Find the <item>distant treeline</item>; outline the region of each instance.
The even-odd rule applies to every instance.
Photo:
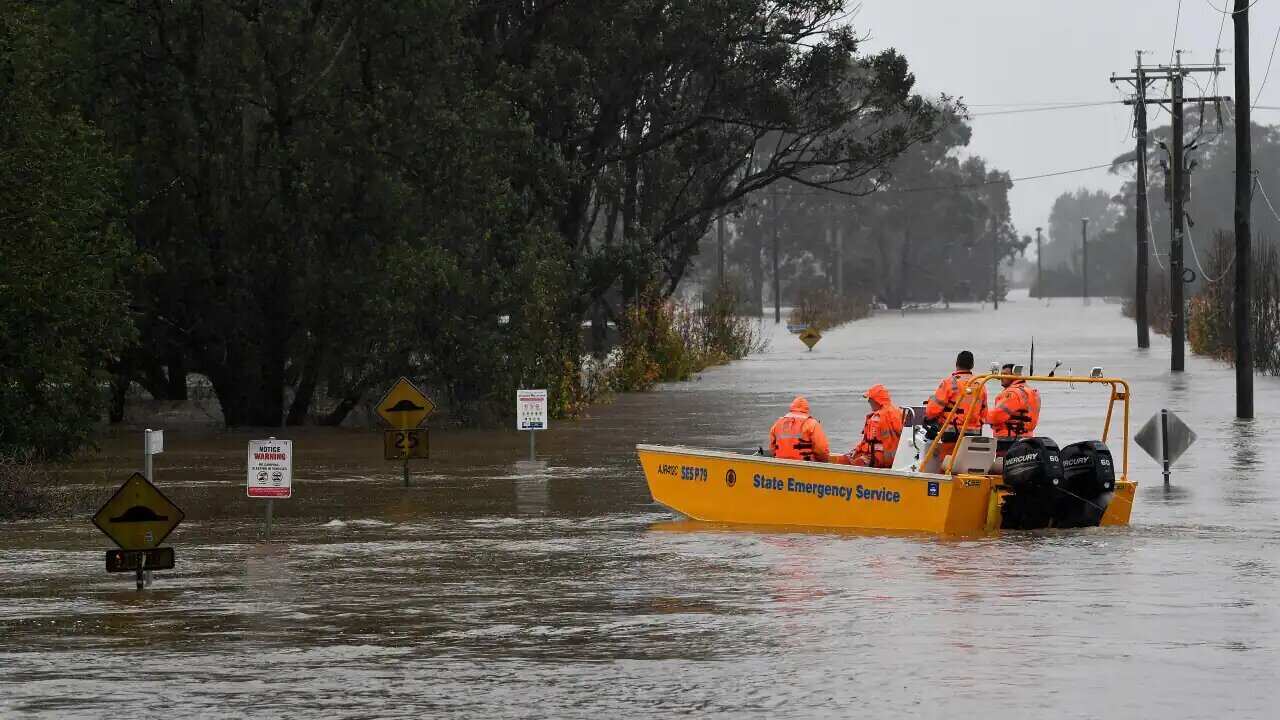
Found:
[[[744,296],[759,302],[770,212],[789,241],[782,262],[788,290],[831,280],[831,255],[823,230],[839,223],[846,238],[845,294],[875,295],[893,303],[954,291],[973,296],[998,289],[986,263],[1021,247],[1008,221],[1007,177],[951,153],[969,138],[958,104],[916,96],[906,60],[893,50],[863,54],[840,0],[673,2],[654,1],[376,0],[294,3],[217,0],[0,0],[0,406],[0,451],[58,456],[79,446],[105,411],[118,420],[133,385],[160,399],[183,400],[193,372],[208,378],[228,425],[339,424],[362,399],[401,373],[421,380],[461,419],[506,406],[518,386],[549,387],[558,412],[570,411],[584,398],[581,365],[586,350],[582,322],[624,327],[639,307],[665,303],[692,270],[717,216],[734,218],[733,274],[752,278]],[[981,188],[921,195],[914,188],[981,183]]]

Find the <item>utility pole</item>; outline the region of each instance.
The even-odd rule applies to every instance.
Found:
[[[779,324],[781,319],[780,310],[779,248],[779,241],[778,224],[779,220],[778,193],[775,187],[772,193],[773,204],[772,223],[772,254],[773,290],[775,309],[775,324]]]
[[[1043,284],[1042,263],[1042,244],[1041,237],[1042,227],[1039,226],[1035,228],[1036,232],[1037,264],[1037,287],[1038,297],[1042,298],[1046,295]]]
[[[1186,194],[1185,150],[1183,104],[1187,102],[1217,102],[1231,99],[1223,96],[1186,98],[1183,93],[1184,77],[1197,72],[1220,72],[1226,69],[1216,62],[1209,65],[1184,65],[1181,61],[1182,50],[1178,50],[1176,64],[1133,68],[1134,76],[1126,77],[1111,76],[1112,82],[1125,81],[1133,83],[1137,92],[1134,98],[1123,101],[1128,105],[1169,104],[1172,118],[1172,148],[1168,182],[1171,206],[1170,284],[1171,328],[1172,345],[1170,366],[1172,372],[1182,372],[1185,367],[1185,328],[1183,244],[1185,216],[1183,206]],[[1139,134],[1139,175],[1142,179],[1138,195],[1140,227],[1146,224],[1145,167],[1145,113],[1138,112],[1138,117],[1142,124]],[[1166,79],[1171,85],[1171,98],[1148,98],[1145,91],[1147,84]],[[1140,248],[1138,260],[1139,269],[1144,267],[1146,255]],[[1146,235],[1139,231],[1139,248],[1145,246]],[[1139,326],[1139,344],[1143,343],[1143,328]],[[1144,305],[1145,296],[1140,294],[1136,300]]]
[[[1172,77],[1172,157],[1170,165],[1172,219],[1173,227],[1170,250],[1170,302],[1172,315],[1171,330],[1172,350],[1170,367],[1172,372],[1182,372],[1185,368],[1185,326],[1183,244],[1184,224],[1183,193],[1185,152],[1183,105],[1183,73],[1175,72]],[[1181,65],[1180,50],[1176,61]]]
[[[843,265],[844,244],[843,237],[843,225],[838,224],[836,230],[836,279],[837,297],[844,298]]]
[[[1251,151],[1251,142],[1249,58],[1248,0],[1235,0],[1235,10],[1233,16],[1236,65],[1235,70],[1235,93],[1237,98],[1244,98],[1236,107],[1236,164],[1234,217],[1235,227],[1235,287],[1234,310],[1237,411],[1237,418],[1253,418],[1253,362],[1250,327],[1251,283],[1250,273],[1251,251],[1251,233],[1250,218],[1253,177]]]
[[[824,225],[824,248],[831,248],[834,255],[834,249],[832,243],[832,229],[829,220]]]
[[[722,292],[724,287],[725,279],[725,242],[726,238],[725,215],[721,214],[717,221],[718,251],[718,265],[717,278],[718,292]]]
[[[1087,234],[1088,218],[1081,218],[1082,227],[1081,233],[1082,247],[1082,259],[1081,263],[1082,277],[1082,303],[1088,305],[1088,256],[1087,251],[1088,247],[1087,240]]]
[[[994,229],[992,232],[992,268],[991,291],[994,311],[999,309],[998,289],[999,275],[999,251],[998,234]]]
[[[1136,143],[1136,178],[1137,184],[1136,207],[1136,233],[1135,319],[1137,327],[1137,345],[1141,350],[1150,347],[1148,311],[1148,240],[1151,232],[1148,225],[1146,144],[1147,138],[1147,116],[1145,98],[1147,81],[1144,76],[1142,65],[1142,50],[1136,52],[1135,84],[1138,102],[1135,107]]]

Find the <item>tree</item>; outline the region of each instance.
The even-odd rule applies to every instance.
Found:
[[[0,0],[0,225],[5,229],[0,245],[0,454],[48,459],[64,456],[83,443],[103,411],[107,368],[134,336],[124,279],[134,259],[121,224],[120,165],[96,130],[50,95],[65,59],[51,29],[27,3]]]

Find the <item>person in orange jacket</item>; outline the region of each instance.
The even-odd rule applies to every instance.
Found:
[[[997,438],[1014,438],[1032,436],[1038,423],[1041,407],[1040,395],[1038,389],[1028,386],[1024,379],[1002,379],[1003,390],[995,397],[994,406],[987,411],[985,420],[992,427],[993,433]],[[1002,375],[1011,375],[1014,368],[1013,364],[1006,364],[1001,369]]]
[[[790,411],[775,422],[770,431],[770,447],[774,458],[827,462],[829,458],[829,444],[820,422],[809,414],[809,404],[804,396],[796,396],[790,407]]]
[[[941,380],[933,395],[925,402],[925,419],[941,423],[953,407],[959,406],[949,425],[958,430],[963,422],[966,431],[980,432],[987,410],[987,394],[984,386],[977,387],[975,393],[966,400],[965,390],[968,383],[973,377],[974,356],[969,350],[959,352],[956,361],[956,370]]]
[[[862,433],[862,440],[854,450],[836,458],[835,463],[882,468],[891,468],[903,430],[903,412],[901,408],[893,404],[888,390],[883,384],[875,384],[862,396],[868,400],[871,410],[866,416]]]

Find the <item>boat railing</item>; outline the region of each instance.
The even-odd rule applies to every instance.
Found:
[[[969,427],[973,413],[979,411],[972,399],[977,394],[977,388],[984,387],[989,381],[1018,380],[1039,383],[1101,384],[1109,386],[1111,392],[1100,439],[1106,443],[1110,433],[1116,402],[1123,402],[1122,441],[1122,479],[1127,480],[1129,461],[1130,390],[1127,381],[1119,378],[1067,376],[1030,376],[993,373],[975,376],[966,383],[963,390],[965,398],[970,400],[957,402],[942,418],[940,428],[950,427],[958,412],[964,410],[958,428]],[[939,452],[943,434],[941,429],[929,445],[920,462],[922,467]],[[979,418],[979,426],[986,418]]]

